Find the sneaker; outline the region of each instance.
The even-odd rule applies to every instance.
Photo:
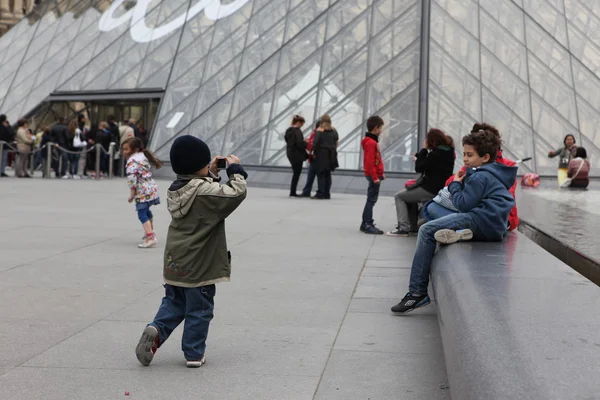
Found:
[[[395,313],[404,314],[414,310],[415,309],[428,305],[431,301],[427,294],[418,296],[414,296],[409,292],[399,303],[391,308],[391,311]]]
[[[199,360],[195,361],[193,360],[189,360],[186,362],[186,366],[189,368],[198,368],[205,364],[206,362],[206,358],[205,356],[201,356],[203,357]]]
[[[386,236],[399,237],[407,237],[409,236],[409,232],[396,228],[395,230],[388,232],[385,233]]]
[[[2,173],[0,176],[4,178],[4,177],[8,177],[10,176],[5,173]]]
[[[65,175],[61,177],[63,178],[62,179],[66,180],[70,179],[69,175]]]
[[[78,175],[74,175],[73,178],[75,180],[80,180],[81,178],[82,177]]]
[[[383,235],[384,233],[384,232],[373,225],[369,226],[363,228],[365,229],[361,231],[367,234],[379,235]]]
[[[160,344],[160,342],[157,328],[153,326],[147,326],[144,330],[136,348],[136,355],[138,360],[142,365],[147,366],[150,364]]]
[[[436,232],[434,236],[437,242],[443,244],[450,244],[455,243],[459,241],[467,241],[473,239],[473,232],[469,229],[464,229],[455,231],[448,229],[443,229]]]
[[[144,248],[142,249],[148,248],[152,248],[156,247],[157,243],[157,241],[155,237],[149,238],[151,237],[145,237],[142,243],[138,244],[138,248]]]

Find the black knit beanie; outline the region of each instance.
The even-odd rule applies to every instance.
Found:
[[[209,148],[205,142],[198,138],[190,135],[184,135],[175,139],[170,151],[170,160],[173,171],[179,175],[188,175],[193,174],[210,164],[211,160],[211,153]]]

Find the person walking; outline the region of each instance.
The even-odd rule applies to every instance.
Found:
[[[417,232],[418,203],[431,201],[444,186],[446,181],[453,173],[455,158],[454,149],[449,146],[447,137],[443,131],[434,128],[429,130],[423,147],[415,157],[415,171],[422,176],[410,187],[395,194],[395,201],[398,223],[395,230],[385,233],[389,236],[406,237],[412,232]]]
[[[9,156],[9,152],[10,150],[7,145],[11,143],[15,140],[15,134],[7,119],[6,115],[2,114],[0,117],[0,141],[6,142],[5,143],[2,150],[1,158],[2,156],[1,165],[1,169],[0,173],[1,177],[9,177],[5,172]]]
[[[318,192],[312,199],[327,200],[331,198],[330,192],[332,184],[332,172],[339,166],[337,156],[337,148],[339,140],[339,134],[333,127],[331,117],[326,114],[319,120],[322,122],[315,135],[313,143],[313,151],[315,158],[316,167],[318,182]]]
[[[317,174],[316,169],[316,164],[314,161],[314,156],[312,152],[314,139],[317,130],[320,126],[320,120],[317,120],[316,124],[314,129],[307,140],[307,146],[306,150],[309,155],[308,158],[308,164],[307,177],[305,185],[302,192],[302,197],[311,197],[312,188]]]
[[[557,173],[557,177],[559,185],[560,185],[567,179],[568,175],[568,171],[569,163],[575,156],[577,148],[576,143],[575,137],[571,134],[567,134],[563,141],[563,147],[558,149],[555,151],[551,151],[547,154],[549,158],[553,158],[559,155],[559,164]]]
[[[290,190],[290,197],[298,197],[297,188],[298,183],[302,170],[303,163],[308,157],[306,150],[307,144],[303,136],[301,129],[305,122],[304,117],[294,114],[291,125],[285,132],[285,139],[287,146],[287,157],[291,164],[293,173]]]
[[[31,177],[27,169],[29,157],[31,153],[34,140],[28,130],[28,121],[25,119],[21,119],[17,122],[18,128],[16,137],[17,147],[19,153],[17,157],[15,171],[15,176],[21,178],[31,178]]]

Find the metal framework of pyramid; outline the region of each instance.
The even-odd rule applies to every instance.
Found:
[[[169,145],[177,135],[192,134],[205,139],[215,154],[237,153],[247,165],[287,165],[283,135],[294,113],[307,119],[306,131],[321,114],[329,113],[340,136],[340,166],[353,171],[361,168],[360,142],[368,115],[379,114],[386,122],[381,144],[387,170],[410,172],[413,168],[411,154],[416,152],[428,127],[439,127],[453,136],[458,145],[474,122],[483,120],[497,126],[503,134],[508,158],[534,157],[523,169],[554,175],[557,162],[546,157],[549,150],[560,147],[565,134],[572,133],[587,150],[596,172],[600,153],[600,25],[600,2],[575,0],[123,0],[58,0],[30,14],[0,38],[0,113],[6,113],[11,121],[28,114],[54,92],[71,92],[163,88],[164,92],[149,145],[161,158],[168,159]]]

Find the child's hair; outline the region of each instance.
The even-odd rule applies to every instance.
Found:
[[[163,164],[153,153],[148,150],[144,148],[142,141],[136,137],[131,137],[122,142],[121,147],[123,147],[126,143],[134,153],[143,152],[146,157],[152,165],[154,165],[157,169],[162,168]]]
[[[498,137],[498,138],[502,143],[502,138],[500,133],[496,127],[492,125],[485,122],[480,122],[482,123],[475,123],[471,129],[471,133],[473,133],[477,132],[481,130],[486,130],[491,132]],[[498,148],[501,152],[502,148],[502,147]]]
[[[383,119],[380,117],[376,115],[369,117],[367,121],[367,128],[368,132],[372,132],[375,128],[379,127],[383,127],[384,123]]]
[[[578,147],[576,151],[575,156],[576,158],[580,158],[587,159],[587,153],[586,149],[582,147]]]
[[[447,143],[448,146],[452,148],[455,148],[455,144],[453,139],[450,135],[446,135]]]
[[[292,120],[291,125],[294,125],[300,122],[304,124],[305,122],[305,118],[299,115],[294,115]]]
[[[333,130],[332,122],[331,117],[327,114],[326,114],[321,117],[320,122],[321,122],[320,127],[321,128],[326,131],[331,130]]]
[[[479,156],[482,157],[489,153],[490,159],[488,163],[493,163],[496,159],[497,155],[502,143],[501,139],[493,132],[489,130],[481,130],[463,137],[462,142],[463,145],[469,145],[475,148]]]
[[[571,137],[573,140],[574,145],[576,142],[575,136],[572,134],[567,134],[564,139],[563,142],[563,143],[566,147],[566,142],[567,138]]]
[[[436,149],[438,147],[443,145],[447,145],[447,137],[445,133],[441,130],[436,128],[433,128],[428,131],[426,139],[428,148],[432,150]]]

